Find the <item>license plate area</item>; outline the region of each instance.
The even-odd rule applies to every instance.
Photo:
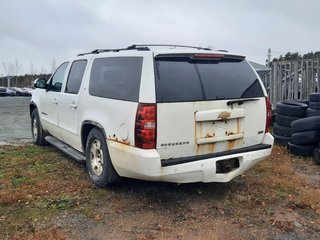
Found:
[[[240,167],[239,159],[237,158],[230,158],[232,159],[221,160],[217,161],[216,164],[216,173],[220,174],[227,173],[228,173]]]

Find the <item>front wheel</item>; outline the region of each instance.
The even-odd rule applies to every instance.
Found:
[[[96,185],[100,187],[105,187],[112,184],[117,182],[121,179],[115,170],[112,164],[107,147],[106,141],[102,132],[102,131],[94,127],[90,132],[87,139],[86,146],[86,165],[89,176],[92,182]]]
[[[46,145],[45,137],[45,133],[43,129],[40,121],[39,114],[37,109],[35,109],[32,111],[31,118],[31,129],[33,141],[34,144],[42,146]]]

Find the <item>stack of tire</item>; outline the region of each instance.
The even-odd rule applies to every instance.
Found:
[[[306,112],[306,116],[309,117],[316,116],[320,116],[320,93],[310,93],[309,96],[309,107]]]
[[[294,121],[304,118],[306,115],[306,111],[308,107],[308,105],[302,102],[300,102],[292,100],[285,100],[287,101],[282,101],[277,103],[276,110],[275,119],[275,123],[273,126],[273,135],[275,139],[276,142],[283,145],[287,145],[291,140],[291,123]]]
[[[320,116],[320,93],[310,93],[309,95],[310,105],[308,109],[307,110],[307,114],[306,112],[307,117],[316,116]],[[313,157],[315,162],[315,163],[320,164],[320,146],[319,146],[314,149]]]
[[[288,144],[289,151],[295,155],[306,156],[312,156],[314,152],[315,148],[319,146],[320,132],[320,116],[312,116],[314,117],[309,117],[293,121],[291,124],[291,132],[292,130],[291,140]]]

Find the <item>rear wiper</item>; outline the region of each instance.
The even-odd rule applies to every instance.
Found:
[[[234,104],[234,103],[238,103],[238,105],[241,105],[245,102],[255,101],[260,100],[256,98],[252,98],[250,99],[241,99],[228,101],[227,104],[228,106]]]

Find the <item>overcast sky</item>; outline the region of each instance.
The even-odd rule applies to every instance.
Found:
[[[272,56],[276,57],[289,51],[303,53],[320,50],[320,0],[314,0],[225,0],[89,0],[0,0],[0,75],[6,74],[2,63],[18,61],[22,66],[21,73],[46,71],[50,72],[53,59],[58,65],[65,59],[82,52],[86,52],[98,48],[116,48],[141,43],[158,43],[191,45],[224,49],[245,55],[250,60],[265,64],[268,48],[272,49]]]

